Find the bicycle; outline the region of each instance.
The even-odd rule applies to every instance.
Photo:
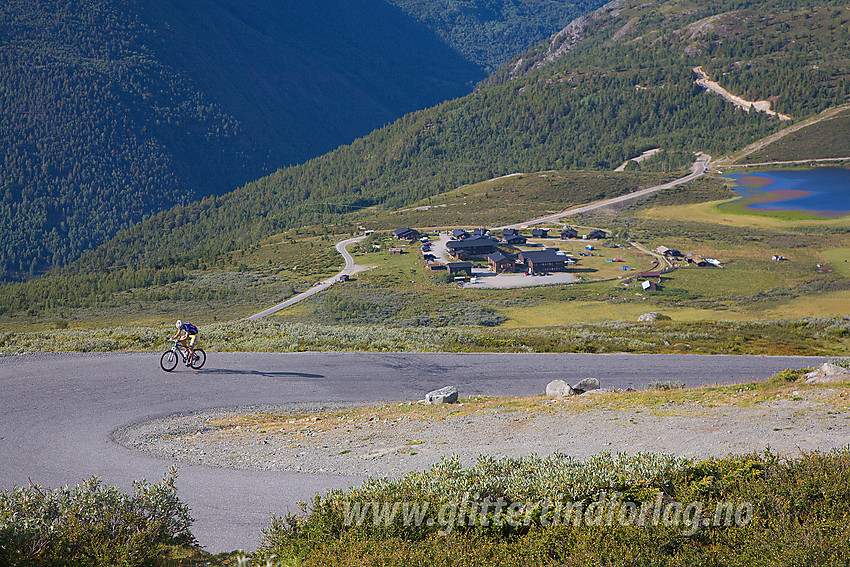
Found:
[[[161,367],[164,371],[169,372],[173,371],[176,367],[181,356],[184,364],[188,362],[189,348],[175,341],[174,346],[169,350],[163,353],[161,357]],[[204,365],[206,358],[205,352],[199,348],[194,348],[194,357],[190,365],[191,368],[198,370]]]

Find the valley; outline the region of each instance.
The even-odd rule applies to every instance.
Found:
[[[328,565],[542,565],[839,565],[850,557],[850,436],[850,6],[831,0],[435,0],[230,0],[135,3],[123,0],[9,1],[0,6],[0,341],[0,565],[21,566],[222,567]],[[178,319],[196,324],[207,364],[172,368],[157,364]]]
[[[269,316],[282,325],[387,326],[395,332],[418,327],[458,328],[462,334],[509,328],[532,335],[542,328],[634,320],[653,310],[672,317],[671,325],[725,321],[754,326],[766,321],[811,320],[814,327],[845,324],[829,317],[844,314],[850,283],[839,251],[848,248],[846,217],[822,218],[797,212],[757,213],[735,198],[726,176],[742,167],[749,173],[765,163],[788,162],[814,166],[821,159],[841,169],[850,155],[846,133],[847,55],[838,27],[848,18],[845,8],[786,9],[780,1],[766,1],[759,12],[747,7],[685,4],[664,11],[650,5],[614,3],[578,19],[534,49],[516,55],[472,93],[408,115],[323,156],[288,167],[229,192],[178,205],[128,227],[72,264],[29,282],[0,286],[0,324],[7,349],[35,341],[19,333],[83,333],[82,343],[117,326],[153,329],[188,311],[203,325],[230,325],[283,301],[287,306]],[[392,230],[407,226],[429,233],[460,228],[518,229],[535,247],[498,249],[509,257],[554,247],[578,261],[559,285],[555,276],[535,276],[533,287],[517,281],[505,289],[484,277],[460,288],[425,263],[418,247],[401,245],[402,254],[390,254]],[[570,226],[607,234],[586,256],[582,241],[531,238],[534,227],[558,233]],[[775,40],[754,46],[749,34],[803,38],[807,29],[819,38],[818,48],[805,54]],[[695,81],[745,101],[767,101],[790,122],[762,112],[743,112]],[[355,263],[372,268],[335,282],[344,266],[334,245],[348,239]],[[656,249],[677,249],[693,257],[661,260]],[[485,276],[487,259],[473,256],[472,273]],[[178,17],[165,10],[146,13],[147,20]],[[694,267],[706,258],[716,260],[720,267]],[[788,68],[789,61],[813,61],[812,66]],[[636,277],[645,272],[664,272],[650,280]],[[664,37],[664,49],[644,49]],[[729,345],[718,338],[711,348],[717,351]],[[762,348],[740,343],[736,349]]]

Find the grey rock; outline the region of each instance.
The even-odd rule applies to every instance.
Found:
[[[804,375],[803,378],[806,383],[829,383],[850,380],[850,370],[827,362],[820,367],[813,371]]]
[[[649,312],[642,315],[638,317],[638,322],[652,322],[666,320],[671,320],[671,317],[658,312]]]
[[[575,394],[572,387],[567,383],[565,381],[556,379],[548,383],[546,387],[546,395],[549,397],[563,397],[573,395]]]
[[[585,378],[571,388],[577,393],[580,394],[591,390],[595,390],[600,388],[600,383],[598,379],[594,378]]]
[[[425,399],[426,403],[431,404],[452,403],[456,403],[458,399],[458,389],[453,386],[448,386],[432,391],[426,394]]]

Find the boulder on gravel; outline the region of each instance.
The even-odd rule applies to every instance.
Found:
[[[595,390],[600,388],[600,383],[598,379],[594,378],[585,378],[578,383],[572,386],[572,390],[577,394],[581,394],[591,390]]]
[[[572,387],[569,384],[562,380],[557,379],[548,383],[546,387],[546,395],[549,397],[563,397],[573,395],[575,394]]]
[[[672,318],[668,316],[658,312],[649,312],[642,315],[638,317],[638,322],[650,322],[661,321],[672,320]]]
[[[426,394],[425,399],[426,403],[431,404],[454,403],[458,402],[458,389],[453,386],[448,386],[432,391]]]
[[[815,370],[804,375],[803,377],[806,383],[829,383],[850,380],[850,369],[849,369],[827,362]]]

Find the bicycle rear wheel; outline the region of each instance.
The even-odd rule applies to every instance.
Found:
[[[201,348],[196,348],[194,352],[195,353],[195,357],[190,366],[194,369],[200,369],[204,365],[206,358],[205,352]]]
[[[177,366],[178,362],[178,355],[172,349],[163,353],[161,359],[161,368],[167,372],[171,372]]]

